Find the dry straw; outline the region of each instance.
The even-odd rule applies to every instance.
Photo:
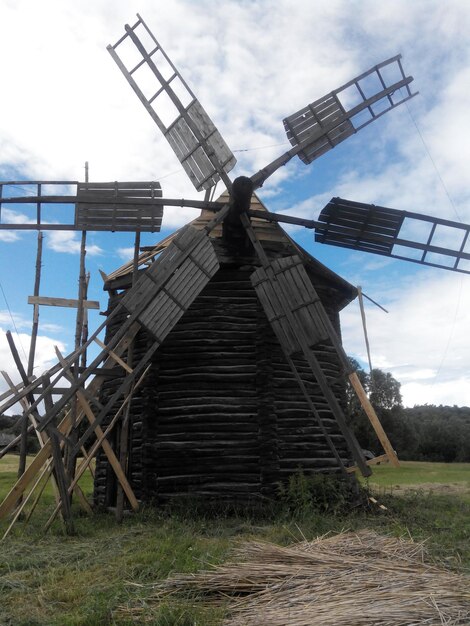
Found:
[[[258,542],[243,543],[236,551],[234,561],[194,575],[178,575],[154,586],[154,598],[158,601],[169,594],[194,593],[205,600],[228,603],[228,611],[224,626],[416,626],[420,625],[439,626],[470,625],[470,578],[426,562],[424,547],[410,540],[380,536],[368,530],[357,534],[349,533],[323,537],[311,542],[306,541],[287,547]]]

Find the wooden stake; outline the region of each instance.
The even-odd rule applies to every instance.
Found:
[[[7,537],[16,522],[23,511],[27,503],[32,496],[38,486],[45,475],[47,474],[47,476],[33,503],[32,507],[25,519],[26,524],[29,520],[35,508],[52,472],[52,464],[50,460],[43,469],[28,494],[23,498],[12,519],[1,540],[2,541]]]
[[[74,534],[74,528],[70,500],[68,492],[68,485],[67,478],[60,447],[58,436],[55,430],[51,427],[47,427],[52,453],[54,470],[57,483],[61,500],[61,508],[67,534],[70,535]]]
[[[26,467],[27,445],[28,421],[27,415],[25,411],[23,418],[20,445],[20,458],[18,470],[18,479],[24,474]],[[27,375],[20,358],[10,331],[6,331],[6,335],[13,358],[25,386],[29,383]],[[32,394],[28,394],[26,397],[29,402],[34,401],[34,398]],[[30,414],[35,417],[38,416],[37,412]],[[21,503],[21,496],[17,502]]]
[[[75,476],[69,487],[69,491],[72,492],[74,488],[77,488],[77,483],[90,464],[106,437],[110,434],[122,412],[129,404],[132,398],[132,393],[138,388],[145,377],[151,366],[149,364],[135,386],[132,392],[128,395],[115,415],[104,431],[93,444],[88,453],[88,455],[79,466]],[[47,523],[45,528],[46,532],[54,520],[59,508],[57,506]]]
[[[103,438],[102,444],[103,449],[125,492],[134,511],[139,510],[139,504],[122,470],[118,460],[111,446],[107,440]],[[95,415],[82,391],[77,391],[77,398],[85,414],[97,437],[99,438],[103,435],[103,431],[99,425],[95,424],[96,420]],[[70,369],[66,361],[62,358],[65,372]],[[60,356],[60,353],[56,347],[56,353]]]
[[[0,519],[6,517],[12,510],[18,498],[27,488],[34,479],[36,475],[47,461],[51,455],[51,445],[48,439],[43,448],[38,453],[24,473],[11,489],[0,505]],[[115,353],[121,355],[125,352],[140,328],[139,323],[133,323],[125,335],[115,348]],[[97,394],[104,379],[98,376],[92,381],[87,389],[91,393]],[[59,432],[67,433],[70,427],[70,413],[69,411],[61,421],[58,427]],[[109,367],[112,363],[112,359],[108,358],[104,365]],[[36,381],[38,386],[41,381]]]

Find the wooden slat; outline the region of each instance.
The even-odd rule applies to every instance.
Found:
[[[163,206],[150,206],[142,202],[162,197],[161,187],[159,183],[151,182],[116,182],[77,183],[77,200],[75,222],[76,226],[91,229],[95,227],[105,227],[110,230],[142,230],[159,232],[161,225]]]
[[[77,182],[77,190],[81,192],[106,190],[124,190],[137,191],[139,190],[146,191],[149,197],[153,193],[160,198],[162,194],[160,182],[154,181],[122,181],[98,182],[92,181],[94,182]]]
[[[139,316],[139,320],[150,332],[158,337],[159,341],[163,340],[181,317],[193,301],[217,270],[219,266],[216,255],[209,238],[204,237],[199,245],[180,267],[177,273],[173,275],[165,286],[164,291],[159,291],[154,300]]]
[[[114,351],[109,349],[97,336],[94,340],[102,349],[106,351],[106,352],[112,360],[119,364],[123,369],[129,373],[132,373],[133,369],[128,366],[126,362],[121,359]]]
[[[301,349],[297,336],[286,316],[284,298],[289,304],[290,310],[293,320],[303,328],[312,346],[328,338],[329,334],[324,322],[320,301],[307,275],[299,257],[293,256],[278,259],[272,262],[271,267],[278,284],[272,281],[264,269],[260,268],[253,273],[252,282],[268,317],[281,343],[290,355]],[[282,300],[279,296],[279,289],[284,295]]]
[[[39,305],[54,306],[74,308],[77,308],[79,303],[77,299],[71,299],[50,297],[40,296],[28,296],[28,304]],[[99,309],[101,304],[97,301],[87,300],[83,300],[83,307],[87,309]]]
[[[189,228],[181,232],[159,258],[139,279],[134,287],[128,291],[122,302],[126,309],[130,312],[139,311],[139,320],[160,342],[167,334],[210,278],[217,270],[219,266],[217,258],[211,242],[205,233]],[[171,261],[177,256],[179,251],[193,246],[196,241],[198,242],[190,254],[183,259],[180,265],[170,268]],[[164,276],[163,267],[168,267],[164,290],[162,280]]]

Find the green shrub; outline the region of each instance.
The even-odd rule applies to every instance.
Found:
[[[279,484],[279,496],[282,504],[286,506],[289,513],[299,517],[319,513],[338,513],[343,512],[366,501],[365,490],[357,484],[354,478],[349,479],[334,475],[321,474],[305,475],[301,470],[289,477],[287,484]]]

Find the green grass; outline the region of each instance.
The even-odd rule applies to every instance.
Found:
[[[405,464],[397,471],[384,466],[374,473],[374,481],[383,491],[379,498],[388,508],[384,513],[377,506],[336,515],[309,511],[299,515],[283,509],[267,511],[263,514],[202,514],[183,508],[172,512],[150,508],[128,516],[119,527],[111,514],[98,513],[91,517],[79,514],[76,518],[76,536],[66,537],[58,520],[46,536],[42,529],[53,505],[52,492],[40,505],[27,526],[20,522],[0,548],[0,624],[15,626],[120,625],[145,623],[162,626],[215,626],[221,623],[223,611],[172,598],[158,605],[152,597],[152,582],[178,572],[193,572],[224,560],[237,541],[254,538],[287,544],[304,536],[309,539],[328,532],[369,528],[396,536],[410,535],[418,540],[427,539],[432,555],[470,573],[470,503],[459,495],[442,495],[426,490],[394,495],[385,489],[393,485],[416,485],[417,475],[422,485],[438,484],[437,479],[465,484],[470,471],[470,465],[448,466],[441,464]],[[16,459],[0,460],[0,500],[16,476]],[[84,491],[91,494],[91,481],[87,478],[83,484]],[[7,527],[7,521],[0,521],[0,533]]]
[[[370,483],[382,487],[404,486],[441,485],[456,484],[470,488],[470,463],[434,463],[422,462],[402,461],[399,468],[395,468],[389,465],[379,465],[374,467],[373,472],[373,476],[369,479]]]

